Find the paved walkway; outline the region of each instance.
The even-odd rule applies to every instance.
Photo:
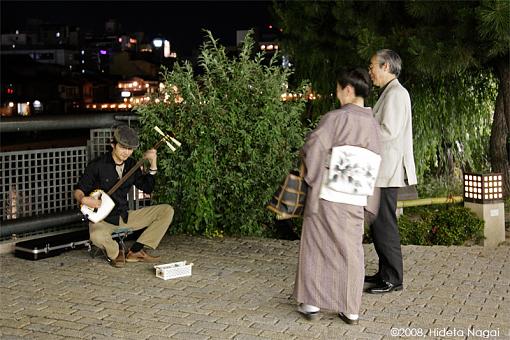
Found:
[[[151,264],[133,263],[122,269],[111,268],[100,258],[91,259],[85,249],[70,251],[57,257],[36,261],[23,260],[10,255],[0,255],[0,303],[0,339],[52,339],[70,338],[93,339],[284,339],[369,339],[414,338],[418,335],[433,339],[510,339],[510,247],[506,244],[490,251],[480,247],[441,247],[403,246],[406,282],[404,291],[379,296],[364,294],[359,326],[347,326],[335,314],[325,313],[315,322],[304,321],[295,311],[295,302],[291,297],[299,242],[249,238],[206,239],[199,237],[173,236],[165,238],[156,253],[162,256],[165,263],[183,260],[195,263],[191,277],[165,281],[156,277]],[[365,245],[367,267],[370,272],[375,271],[376,257],[372,245]]]

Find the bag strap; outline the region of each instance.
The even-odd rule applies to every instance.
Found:
[[[304,162],[305,161],[301,160],[299,169],[299,173],[300,177],[304,177],[305,173],[305,167]]]

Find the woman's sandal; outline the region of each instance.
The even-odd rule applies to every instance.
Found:
[[[340,312],[339,314],[338,314],[341,320],[348,324],[353,325],[358,325],[359,323],[359,319],[351,319],[349,318],[344,314]]]
[[[321,311],[313,311],[315,312],[306,311],[303,309],[302,309],[301,305],[300,305],[297,310],[300,314],[308,320],[311,321],[316,320],[319,316],[319,312]]]
[[[298,310],[299,313],[308,320],[311,321],[316,320],[319,316],[319,312],[307,312]]]

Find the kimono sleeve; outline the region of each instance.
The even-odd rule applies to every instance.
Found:
[[[303,147],[303,160],[305,163],[306,171],[305,180],[309,186],[313,186],[317,181],[321,182],[321,169],[324,164],[324,160],[327,153],[331,148],[333,144],[333,140],[335,133],[336,123],[332,114],[328,112],[321,120],[317,128],[310,133],[304,146]]]

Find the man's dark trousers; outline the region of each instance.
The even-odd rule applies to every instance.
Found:
[[[373,239],[374,246],[379,258],[379,267],[378,276],[383,280],[391,283],[395,285],[399,285],[403,283],[403,262],[401,250],[400,239],[397,222],[396,211],[398,187],[390,187],[388,188],[381,188],[380,205],[377,217],[371,226],[371,230]]]

